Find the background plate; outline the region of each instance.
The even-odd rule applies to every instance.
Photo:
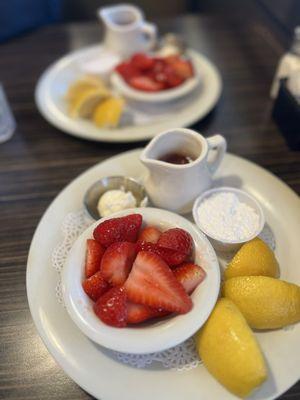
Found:
[[[148,369],[137,369],[121,363],[112,358],[110,352],[93,343],[80,332],[69,317],[66,310],[56,301],[55,290],[58,276],[51,264],[51,255],[54,248],[61,240],[60,228],[62,221],[68,212],[74,212],[81,208],[84,192],[92,183],[101,177],[109,175],[126,175],[141,179],[146,171],[139,161],[140,150],[134,150],[114,157],[87,170],[66,187],[51,204],[40,221],[33,238],[28,258],[27,273],[27,292],[31,313],[39,333],[50,352],[69,376],[84,389],[95,397],[102,400],[141,400],[153,400],[153,398],[168,400],[220,400],[236,399],[213,379],[203,366],[184,372],[179,372],[151,365]],[[225,185],[241,187],[251,193],[259,200],[276,240],[276,254],[281,267],[281,279],[300,284],[299,253],[300,221],[300,202],[298,196],[281,181],[265,170],[237,156],[227,154],[214,181],[215,185]],[[269,379],[250,399],[274,399],[289,388],[299,379],[300,363],[300,351],[299,347],[300,323],[291,328],[258,333],[256,335],[262,347],[269,369]]]
[[[222,84],[218,70],[206,57],[193,50],[189,50],[195,66],[199,71],[201,79],[201,86],[188,96],[171,103],[154,105],[146,104],[141,111],[156,115],[155,120],[142,125],[131,126],[112,130],[98,128],[89,121],[81,119],[73,119],[68,116],[64,99],[64,95],[71,82],[81,74],[78,64],[82,60],[100,53],[102,46],[98,45],[85,48],[67,55],[49,67],[40,78],[36,87],[35,98],[36,104],[40,112],[49,123],[68,134],[89,140],[111,142],[132,142],[150,139],[162,131],[176,127],[184,127],[189,126],[205,116],[216,104],[221,94]],[[164,118],[164,112],[168,115]]]

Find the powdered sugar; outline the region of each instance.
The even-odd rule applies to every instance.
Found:
[[[201,221],[201,226],[208,234],[217,239],[231,241],[242,241],[248,239],[258,229],[260,221],[259,216],[253,208],[239,200],[238,196],[234,193],[228,192],[220,192],[212,195],[203,201],[199,206],[197,211],[198,215],[198,220]]]

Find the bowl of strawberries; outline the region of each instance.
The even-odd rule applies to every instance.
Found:
[[[164,102],[174,100],[188,94],[198,86],[200,81],[199,73],[190,56],[172,55],[164,57],[158,56],[154,56],[144,53],[136,53],[129,59],[124,61],[117,65],[111,77],[111,81],[113,85],[121,94],[130,99],[146,102]]]
[[[137,208],[119,212],[96,222],[83,232],[76,241],[70,251],[62,275],[62,284],[64,300],[69,315],[81,331],[93,341],[109,349],[125,353],[142,354],[161,351],[174,346],[189,338],[203,325],[213,308],[219,294],[220,280],[220,271],[216,255],[209,242],[196,226],[181,216],[165,210],[153,208]]]

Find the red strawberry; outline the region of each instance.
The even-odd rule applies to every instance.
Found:
[[[157,243],[158,240],[161,234],[161,232],[160,230],[153,226],[146,226],[140,233],[138,239],[138,241],[143,242],[153,243]]]
[[[186,255],[190,254],[192,250],[193,242],[192,238],[190,234],[184,230],[180,228],[172,228],[162,233],[159,239],[157,244],[162,247],[170,249]]]
[[[181,313],[187,313],[192,307],[192,302],[190,298],[186,293],[183,287],[176,279],[167,264],[156,254],[145,251],[138,252],[138,254],[128,278],[124,286],[129,300],[135,303],[146,305],[155,308],[162,308],[167,311]]]
[[[170,55],[165,57],[164,58],[164,62],[169,65],[172,65],[180,59],[178,55]]]
[[[167,63],[161,63],[163,64],[158,64],[158,66],[151,72],[149,76],[153,78],[155,81],[163,84],[165,88],[168,87],[174,87],[180,85],[184,80],[183,78],[177,75],[171,65],[165,64]]]
[[[85,265],[85,274],[86,278],[88,278],[95,274],[100,268],[100,265],[101,259],[104,253],[105,249],[101,244],[96,241],[92,239],[88,239],[87,242],[86,260]]]
[[[189,60],[185,60],[176,56],[165,57],[166,64],[167,62],[173,69],[176,74],[180,77],[185,80],[193,76],[194,75],[192,63]]]
[[[171,66],[167,65],[164,72],[166,76],[166,83],[170,88],[178,86],[183,83],[184,79],[182,77],[178,76],[174,70]]]
[[[139,230],[141,226],[142,222],[142,216],[139,214],[131,214],[124,217],[116,218],[112,218],[105,221],[99,224],[95,229],[93,233],[95,240],[101,244],[105,247],[109,247],[112,243],[117,242],[125,241],[130,242],[135,242],[137,238]]]
[[[171,249],[160,247],[156,244],[154,243],[142,242],[138,242],[137,245],[137,252],[142,251],[148,251],[158,255],[172,268],[172,267],[180,264],[186,260],[186,255],[175,251]]]
[[[163,72],[166,66],[166,63],[164,58],[156,57],[154,60],[154,65],[152,69],[152,72],[155,74],[162,72]]]
[[[164,85],[161,83],[157,82],[149,77],[148,76],[140,75],[141,76],[136,76],[131,78],[128,82],[131,86],[138,90],[149,92],[155,92],[164,89]]]
[[[105,280],[112,284],[114,286],[122,285],[126,280],[128,276],[137,253],[136,252],[136,244],[128,242],[116,242],[107,248],[102,258],[100,270]]]
[[[176,278],[182,285],[188,294],[191,294],[196,287],[203,281],[206,275],[205,271],[199,266],[195,264],[191,263],[183,263],[175,269],[174,268],[173,272]]]
[[[83,280],[82,286],[85,292],[93,301],[97,301],[102,294],[106,292],[109,288],[109,284],[105,281],[100,271],[99,271],[87,279]]]
[[[122,76],[125,81],[129,81],[131,78],[140,74],[139,70],[130,62],[124,62],[122,63],[121,63],[115,68],[118,73]]]
[[[165,316],[169,314],[169,312],[162,309],[155,309],[144,305],[133,303],[129,301],[127,303],[127,322],[133,324],[139,323],[155,317],[160,317]]]
[[[133,55],[131,59],[131,64],[136,68],[141,71],[147,70],[152,68],[154,66],[155,60],[147,55],[143,53],[137,53]]]
[[[96,314],[105,324],[116,327],[125,327],[127,323],[127,311],[126,294],[123,287],[117,287],[112,288],[100,298],[94,305],[94,310]]]

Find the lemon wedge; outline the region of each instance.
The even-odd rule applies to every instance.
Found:
[[[71,117],[75,118],[77,117],[86,118],[90,117],[93,113],[96,107],[99,103],[110,95],[109,91],[104,87],[94,87],[90,88],[87,88],[77,93],[76,98],[75,96],[69,105],[69,113]]]
[[[124,105],[124,100],[118,97],[112,97],[105,100],[98,105],[95,109],[93,113],[93,120],[95,124],[99,127],[106,128],[115,128],[119,123],[122,113]]]
[[[217,303],[213,311],[204,326],[195,336],[196,345],[199,355],[208,371],[225,387],[237,396],[243,398],[249,395],[252,391],[263,383],[267,376],[267,372],[264,359],[259,346],[253,333],[249,327],[244,317],[234,303],[230,299],[221,298]]]
[[[69,87],[65,97],[67,101],[72,102],[83,92],[88,89],[95,88],[105,88],[105,84],[104,83],[101,79],[91,75],[87,75],[73,82]]]
[[[280,328],[300,321],[300,286],[277,279],[264,276],[243,276],[231,278],[225,281],[223,285],[223,295],[235,303],[242,313],[251,327],[258,329],[271,329]]]
[[[227,279],[238,276],[262,275],[264,276],[277,277],[279,273],[279,266],[274,254],[272,250],[268,246],[265,242],[258,238],[256,238],[243,245],[233,258],[227,267],[224,273],[225,279]]]

